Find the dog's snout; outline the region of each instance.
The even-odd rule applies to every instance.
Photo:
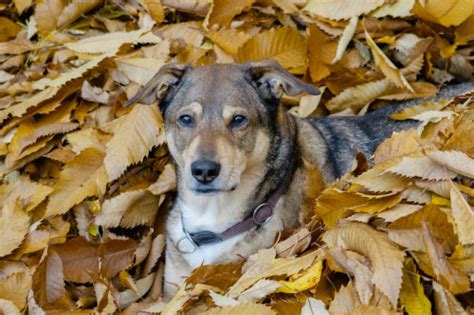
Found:
[[[192,163],[191,166],[191,171],[194,178],[199,182],[203,184],[207,184],[211,182],[218,177],[221,168],[220,164],[213,161],[200,160]]]

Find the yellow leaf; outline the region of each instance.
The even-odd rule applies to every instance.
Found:
[[[323,262],[320,258],[313,266],[304,271],[300,274],[296,276],[296,279],[285,281],[283,280],[279,281],[282,286],[278,288],[275,292],[277,292],[293,294],[307,290],[316,286],[319,282],[321,275]]]
[[[228,296],[233,297],[237,297],[242,292],[253,284],[259,280],[273,276],[280,275],[293,275],[301,270],[306,269],[313,265],[314,261],[319,254],[318,250],[297,258],[280,258],[274,259],[268,269],[258,274],[251,273],[247,274],[244,273],[240,279],[230,288],[228,292]]]
[[[15,200],[4,205],[0,213],[0,233],[2,236],[0,239],[0,257],[2,257],[9,254],[19,246],[22,242],[27,233],[30,219],[29,215],[24,212],[17,200]]]
[[[115,32],[89,37],[87,37],[76,42],[64,44],[67,48],[76,52],[82,53],[93,54],[109,52],[114,51],[118,49],[123,45],[129,43],[135,43],[139,42],[141,37],[145,36],[149,29],[145,28],[133,31],[127,32]]]
[[[403,280],[401,289],[400,294],[400,302],[404,307],[409,315],[424,315],[431,314],[431,304],[428,298],[425,296],[423,287],[420,281],[420,275],[416,271],[416,267],[412,259],[408,258],[404,263],[403,274]]]
[[[314,81],[319,81],[330,75],[331,71],[331,65],[336,55],[338,44],[323,32],[314,24],[310,24],[309,27],[308,46],[309,68],[311,79]]]
[[[61,73],[58,77],[54,79],[44,78],[37,81],[32,85],[36,89],[43,89],[47,87],[51,87],[56,88],[60,87],[70,81],[79,78],[83,76],[85,72],[94,68],[101,62],[106,58],[114,56],[117,52],[117,49],[92,58],[87,62],[82,65],[67,72]]]
[[[369,14],[374,17],[379,18],[390,16],[395,17],[407,17],[412,15],[411,11],[414,5],[416,0],[394,0],[396,1],[387,2],[382,6]]]
[[[404,157],[398,164],[387,169],[387,171],[404,176],[409,177],[420,177],[424,179],[434,180],[438,180],[450,178],[453,178],[457,175],[453,172],[448,170],[444,167],[435,162],[428,157],[424,156],[418,157]]]
[[[107,144],[106,155],[104,161],[105,166],[110,181],[116,180],[124,173],[128,166],[135,164],[143,160],[143,159],[153,147],[163,143],[165,139],[164,136],[162,119],[157,106],[136,105],[126,116],[119,118],[119,123],[115,130],[112,138]]]
[[[24,309],[27,302],[27,297],[32,285],[32,278],[30,274],[30,270],[26,266],[21,263],[15,263],[17,264],[10,263],[9,265],[6,261],[2,261],[3,264],[0,268],[0,297],[1,297],[10,301],[19,309]]]
[[[59,89],[58,87],[52,87],[45,90],[39,92],[15,104],[13,104],[6,108],[0,111],[0,122],[1,122],[10,116],[15,117],[19,117],[26,113],[29,108],[36,106],[45,101],[55,96]]]
[[[174,164],[167,164],[156,182],[151,185],[146,189],[155,195],[160,195],[167,192],[176,189],[176,172]]]
[[[344,53],[351,40],[355,33],[358,21],[358,16],[354,16],[353,18],[352,16],[349,22],[345,28],[343,33],[340,39],[339,40],[336,54],[333,60],[332,61],[333,64],[342,59]]]
[[[21,13],[27,8],[31,6],[33,1],[31,0],[14,0],[13,2],[19,14],[23,14]]]
[[[266,59],[274,59],[291,72],[297,74],[303,74],[306,69],[306,45],[304,37],[294,27],[284,27],[280,28],[273,28],[267,31],[260,33],[249,40],[240,48],[235,56],[237,62],[242,63],[248,61],[258,61]]]
[[[350,223],[327,231],[323,236],[323,241],[331,247],[338,247],[355,251],[368,257],[371,261],[373,273],[372,281],[378,289],[379,289],[388,297],[394,308],[396,308],[402,281],[402,267],[405,254],[392,243],[385,233],[379,232],[364,224],[356,223]]]
[[[405,108],[399,112],[394,114],[390,114],[390,118],[397,120],[405,120],[413,117],[420,114],[428,111],[441,110],[449,104],[449,101],[445,100],[436,101],[424,102],[418,105]]]
[[[467,246],[457,245],[452,255],[448,259],[451,265],[457,269],[465,272],[469,274],[474,273],[474,245],[469,245]]]
[[[418,1],[416,2],[412,12],[416,15],[424,19],[446,26],[458,25],[465,21],[468,17],[472,15],[474,7],[474,0],[426,0],[421,3]]]
[[[434,309],[437,314],[451,314],[464,315],[468,315],[461,303],[457,300],[455,296],[441,285],[434,281],[433,280],[434,298]]]
[[[332,112],[338,112],[350,108],[355,112],[357,112],[365,106],[371,103],[384,94],[394,85],[388,79],[383,79],[354,86],[346,89],[328,101],[325,105]]]
[[[452,215],[456,224],[456,228],[459,239],[461,245],[465,245],[474,244],[474,212],[472,208],[465,199],[457,187],[453,183],[450,192]]]
[[[474,179],[474,159],[471,158],[464,153],[459,151],[436,151],[428,153],[428,157],[437,163],[445,167],[449,170],[457,173],[464,176]]]
[[[14,202],[15,200],[19,200],[21,202],[25,212],[28,212],[32,210],[42,202],[54,190],[51,187],[34,182],[30,181],[27,177],[21,177],[14,181],[11,181],[7,184],[0,185],[0,195],[2,198],[0,201],[0,207],[4,206],[10,202]]]
[[[443,206],[450,206],[451,204],[450,200],[442,197],[435,194],[433,194],[432,197],[432,202],[434,205]]]
[[[271,315],[276,315],[277,313],[268,306],[260,304],[252,303],[246,303],[233,306],[228,306],[221,308],[213,308],[205,312],[206,314],[211,315],[217,315],[240,314],[248,314]]]
[[[61,14],[58,18],[57,25],[58,28],[61,28],[73,22],[77,19],[81,17],[81,15],[91,10],[103,2],[102,0],[71,0],[68,4],[64,9]]]
[[[162,23],[165,17],[165,13],[162,5],[160,0],[145,0],[145,4],[150,14],[154,21],[158,23]]]
[[[236,0],[232,1],[222,0],[213,0],[211,8],[206,18],[208,28],[212,28],[213,24],[217,24],[221,26],[228,26],[234,17],[250,7],[256,0]]]
[[[121,226],[127,228],[132,228],[138,225],[150,225],[154,219],[160,202],[159,198],[146,190],[141,189],[122,193],[108,200],[104,201],[101,211],[95,218],[95,224],[107,227],[114,227]]]
[[[457,238],[454,232],[453,226],[450,222],[449,217],[437,206],[430,204],[423,207],[422,209],[408,215],[400,218],[392,223],[388,227],[389,237],[394,241],[410,250],[424,251],[424,245],[421,233],[422,222],[428,222],[431,227],[431,231],[437,238],[442,239],[445,247],[449,248],[450,246],[454,247],[457,242]]]
[[[459,294],[467,292],[470,290],[470,280],[466,273],[454,268],[448,261],[443,248],[438,239],[434,236],[430,230],[429,224],[423,221],[422,226],[422,232],[424,244],[437,280],[455,294]]]
[[[455,41],[456,45],[465,45],[469,43],[467,42],[474,40],[474,15],[472,15],[462,23],[455,31]]]
[[[57,24],[58,18],[63,10],[67,3],[67,0],[38,0],[35,9],[34,17],[39,35],[44,38],[45,37],[57,29]]]
[[[236,54],[241,46],[250,39],[252,38],[252,36],[244,32],[237,30],[233,28],[226,28],[224,27],[217,31],[215,30],[209,30],[208,35],[212,41],[220,47],[226,52],[232,55]]]
[[[62,214],[66,212],[75,205],[79,203],[88,197],[102,195],[105,191],[107,180],[107,175],[103,163],[104,153],[94,148],[89,148],[84,150],[69,163],[65,167],[61,172],[59,178],[54,186],[54,190],[50,197],[45,216],[56,214]]]
[[[115,60],[118,68],[126,77],[132,81],[141,85],[145,85],[158,71],[165,63],[165,59],[149,58],[131,58],[127,59],[121,59]]]
[[[402,73],[383,52],[376,44],[373,40],[365,28],[365,36],[368,44],[371,49],[374,58],[377,65],[387,78],[391,82],[397,86],[406,88],[412,92],[413,92],[413,89],[408,82]]]
[[[316,110],[316,109],[320,103],[321,99],[322,96],[326,87],[323,87],[319,89],[321,94],[317,95],[303,95],[300,100],[298,111],[299,116],[303,118],[307,117]]]
[[[323,0],[310,0],[303,10],[308,11],[314,14],[330,19],[339,20],[344,19],[348,19],[355,16],[359,16],[370,12],[384,4],[384,0],[361,0],[357,1],[347,0],[335,0],[331,1]]]

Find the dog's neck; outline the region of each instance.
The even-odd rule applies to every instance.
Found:
[[[182,217],[183,225],[188,232],[196,232],[204,230],[220,233],[249,216],[255,207],[267,200],[271,195],[284,181],[285,176],[292,176],[294,163],[289,162],[295,160],[292,156],[297,155],[297,151],[294,147],[294,139],[295,135],[292,120],[288,119],[285,112],[284,118],[280,117],[277,132],[286,127],[288,132],[281,132],[275,136],[271,144],[273,151],[277,153],[273,155],[262,165],[257,165],[244,171],[241,176],[241,182],[235,190],[211,195],[196,194],[188,189],[184,183],[178,183],[178,196],[177,201]],[[291,168],[290,173],[287,169]]]

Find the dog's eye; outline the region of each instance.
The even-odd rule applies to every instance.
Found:
[[[192,127],[194,122],[193,118],[189,115],[181,115],[183,116],[179,116],[178,121],[179,124],[184,127]]]
[[[231,127],[241,127],[245,125],[248,121],[248,118],[244,117],[246,116],[239,115],[235,115],[232,119],[231,123]]]

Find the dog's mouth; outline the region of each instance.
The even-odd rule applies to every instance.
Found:
[[[192,190],[194,192],[198,194],[202,194],[211,195],[216,194],[222,192],[229,192],[233,191],[238,187],[236,186],[233,187],[229,189],[225,189],[207,188],[196,188]]]

